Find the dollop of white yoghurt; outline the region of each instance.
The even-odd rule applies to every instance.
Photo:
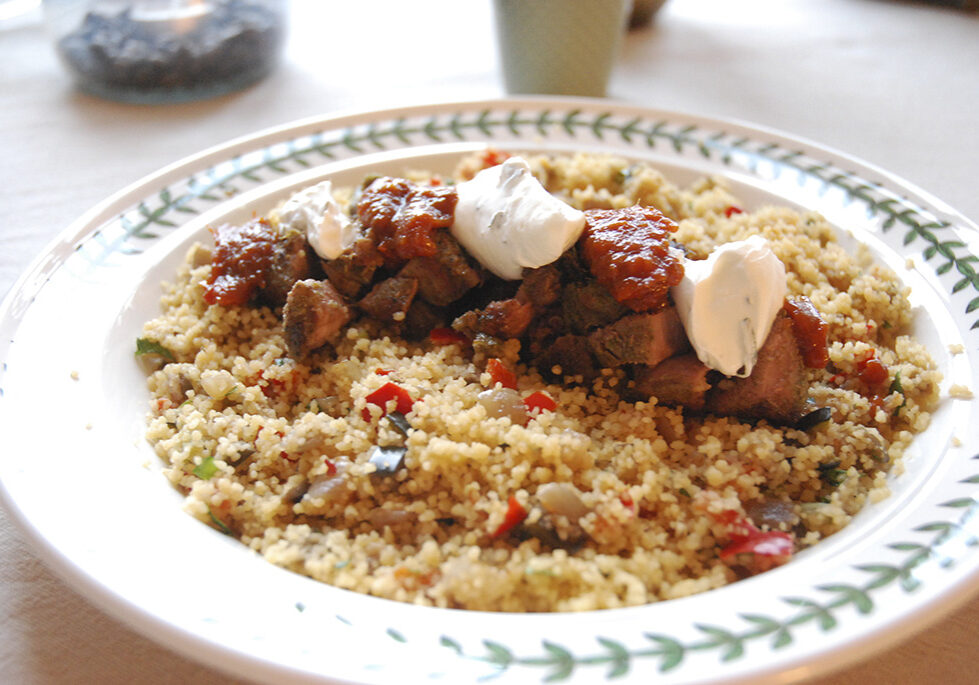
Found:
[[[516,280],[521,278],[523,268],[536,268],[553,262],[577,241],[585,226],[584,213],[568,205],[549,193],[532,174],[528,163],[520,157],[511,157],[501,164],[482,170],[473,179],[456,185],[458,196],[451,232],[463,247],[485,267],[504,280]]]
[[[291,228],[303,232],[306,236],[309,244],[320,258],[328,260],[336,258],[360,236],[357,226],[349,219],[335,199],[331,181],[327,180],[296,192],[285,201],[276,213],[280,226],[287,229]]]
[[[786,294],[786,276],[784,266],[761,236],[752,236],[747,239],[720,246],[704,260],[684,262],[684,279],[671,290],[677,310],[691,344],[700,360],[709,367],[729,376],[749,376],[756,361],[758,351],[765,341]]]

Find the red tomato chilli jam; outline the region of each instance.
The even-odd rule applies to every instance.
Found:
[[[678,227],[673,221],[654,208],[637,205],[623,210],[589,210],[585,212],[586,224],[580,243],[583,257],[589,268],[600,284],[607,288],[618,302],[637,312],[658,310],[666,305],[670,287],[677,285],[681,281],[684,272],[680,256],[670,251],[669,235]]]
[[[405,179],[384,177],[373,180],[364,190],[357,208],[358,219],[373,232],[378,251],[382,254],[389,268],[416,257],[429,257],[436,255],[437,247],[432,234],[435,230],[449,227],[453,220],[453,214],[458,197],[454,188],[446,186],[421,186]]]
[[[824,368],[829,361],[827,340],[828,336],[828,327],[809,299],[803,296],[792,299],[786,299],[784,309],[792,321],[793,332],[795,336],[805,364],[810,368]]]
[[[251,221],[241,226],[223,225],[210,229],[215,241],[211,270],[204,296],[206,303],[228,306],[242,305],[248,303],[256,292],[266,285],[266,274],[273,260],[274,248],[278,239],[276,229],[264,218]]]

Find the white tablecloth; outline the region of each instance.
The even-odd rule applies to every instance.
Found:
[[[166,164],[233,137],[305,117],[344,110],[502,96],[489,0],[374,1],[351,3],[302,1],[294,3],[292,30],[285,62],[269,79],[241,93],[198,103],[155,107],[116,104],[76,93],[55,57],[37,12],[0,23],[0,230],[0,294],[6,292],[29,263],[70,221],[102,198]],[[609,97],[626,102],[754,123],[788,132],[847,152],[907,179],[945,200],[973,220],[979,220],[976,173],[979,168],[979,16],[933,5],[877,0],[671,0],[652,27],[629,33],[613,77]],[[101,612],[43,567],[5,513],[0,512],[0,683],[226,683],[232,679],[161,648]],[[979,681],[979,600],[974,600],[900,645],[818,683],[969,683]]]

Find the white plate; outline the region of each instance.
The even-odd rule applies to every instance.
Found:
[[[24,274],[0,309],[0,478],[4,502],[47,562],[89,599],[149,636],[190,657],[241,676],[271,681],[440,682],[587,682],[616,677],[625,682],[784,682],[837,668],[904,637],[965,599],[979,583],[979,434],[979,402],[948,397],[950,383],[979,389],[979,275],[979,233],[975,225],[932,197],[883,171],[814,144],[741,124],[586,100],[522,99],[428,106],[312,120],[244,138],[173,165],[106,200],[73,224]],[[944,373],[943,400],[930,428],[913,442],[903,475],[891,475],[892,497],[863,511],[848,528],[776,570],[706,594],[644,607],[573,615],[506,615],[415,607],[339,590],[270,565],[237,543],[186,515],[143,436],[147,393],[132,353],[142,323],[158,313],[159,282],[171,277],[186,248],[211,220],[234,220],[267,210],[289,191],[322,178],[356,183],[366,171],[449,170],[461,154],[489,144],[506,149],[610,152],[653,161],[680,183],[707,173],[726,176],[749,208],[771,201],[820,211],[838,228],[846,244],[865,243],[912,287],[917,336],[927,344]]]

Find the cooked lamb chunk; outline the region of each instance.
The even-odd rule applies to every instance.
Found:
[[[416,279],[397,276],[382,281],[375,285],[367,295],[358,302],[358,306],[372,318],[381,322],[403,321],[410,307],[418,289],[418,283]]]
[[[289,292],[296,281],[309,278],[314,275],[313,271],[315,262],[310,257],[305,236],[298,232],[291,232],[275,243],[273,248],[270,267],[267,273],[265,285],[259,293],[259,298],[264,302],[273,306],[282,306],[286,301]]]
[[[557,301],[561,294],[560,271],[552,265],[546,265],[539,268],[526,270],[522,281],[516,294],[516,298],[523,302],[528,302],[534,306],[535,310],[540,311]]]
[[[784,312],[780,311],[763,346],[759,351],[757,361],[750,376],[746,378],[726,378],[719,382],[707,397],[707,411],[724,415],[734,415],[744,418],[766,419],[775,423],[792,424],[800,418],[806,409],[807,387],[806,370],[792,328],[791,320]]]
[[[643,364],[655,366],[665,359],[684,351],[689,348],[689,343],[678,315],[672,306],[654,314],[647,313],[630,315],[622,318],[614,323],[592,332],[588,337],[589,344],[598,361],[602,366],[613,367],[625,364]]]
[[[297,359],[301,359],[314,350],[336,338],[342,327],[350,320],[351,312],[339,294],[330,282],[306,279],[296,282],[290,291],[283,312],[283,321],[287,347],[290,355]]]
[[[594,328],[607,325],[619,319],[629,311],[622,305],[618,303],[607,289],[596,281],[592,280],[582,283],[570,283],[566,286],[562,295],[562,306],[564,317],[572,329],[578,333],[585,333]]]
[[[564,335],[555,339],[550,345],[543,348],[535,359],[535,366],[544,374],[552,375],[554,366],[560,367],[560,375],[582,375],[586,380],[594,378],[597,374],[595,363],[586,336]]]
[[[446,231],[439,230],[431,235],[436,251],[435,256],[420,256],[409,260],[400,271],[399,276],[417,279],[419,296],[435,306],[445,306],[457,300],[482,281],[479,272],[470,265],[457,241]]]
[[[336,259],[322,262],[324,272],[338,292],[349,299],[356,299],[372,281],[375,271],[383,265],[383,258],[374,245],[373,241],[368,237],[360,237],[348,248],[341,253]]]
[[[645,400],[655,396],[660,404],[672,406],[682,406],[693,411],[699,411],[704,408],[707,391],[711,388],[707,378],[710,369],[700,361],[693,352],[668,358],[653,367],[643,365],[636,368],[634,381],[635,385],[634,393],[637,399]]]
[[[434,329],[446,326],[446,317],[442,311],[419,298],[415,296],[405,316],[403,328],[404,335],[410,339],[421,339],[427,337]]]
[[[478,333],[501,339],[518,338],[524,333],[534,317],[534,306],[528,302],[521,302],[517,297],[489,303],[484,309],[467,311],[453,322],[452,327],[470,338],[475,338]]]

